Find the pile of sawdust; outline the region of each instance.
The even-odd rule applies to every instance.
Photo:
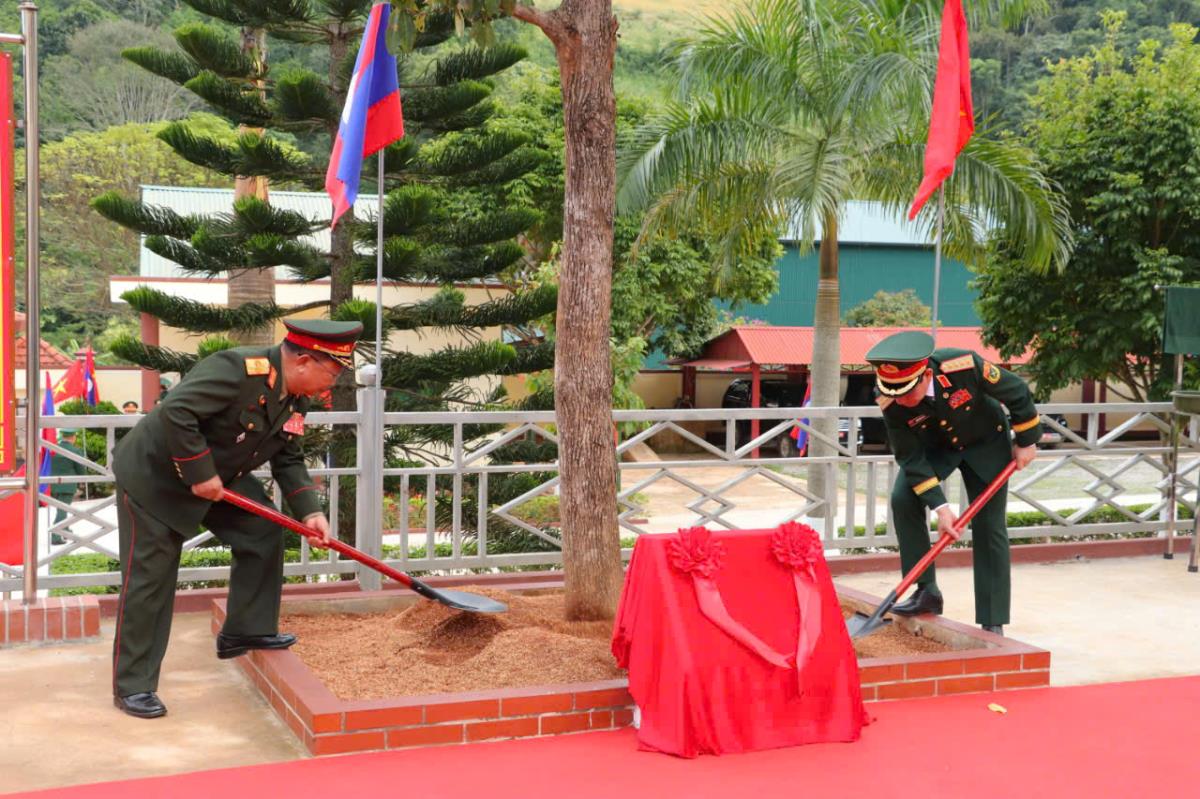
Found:
[[[300,636],[292,651],[323,680],[333,693],[342,699],[366,699],[619,679],[625,673],[617,668],[610,651],[611,622],[566,622],[562,592],[550,590],[529,594],[514,594],[494,588],[469,587],[462,589],[506,602],[510,611],[502,614],[475,614],[457,611],[433,602],[422,601],[407,608],[386,613],[295,615],[284,617],[281,628]],[[854,643],[859,658],[888,657],[948,651],[947,645],[911,634],[892,624]]]
[[[615,679],[623,676],[610,653],[611,622],[565,622],[562,593],[514,594],[491,588],[470,587],[463,589],[508,603],[508,614],[474,614],[457,611],[433,602],[421,602],[405,609],[382,614],[287,616],[282,627],[300,636],[293,650],[327,685],[334,694],[344,699],[363,699]]]

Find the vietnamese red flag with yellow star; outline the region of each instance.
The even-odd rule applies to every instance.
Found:
[[[967,24],[960,0],[946,0],[943,12],[937,71],[935,81],[929,130],[924,159],[924,176],[907,215],[912,221],[921,208],[953,170],[956,157],[973,134],[974,121],[970,82]]]

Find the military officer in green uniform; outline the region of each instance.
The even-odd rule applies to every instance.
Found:
[[[352,368],[354,343],[362,329],[359,323],[307,320],[285,322],[288,332],[281,346],[236,348],[215,353],[199,362],[175,388],[123,438],[114,451],[122,579],[114,642],[113,689],[115,706],[136,717],[153,718],[167,713],[156,693],[161,663],[167,647],[182,544],[204,525],[233,552],[227,616],[217,640],[217,657],[230,658],[252,649],[279,649],[291,646],[296,637],[277,632],[283,567],[283,534],[275,524],[221,501],[224,485],[261,503],[271,502],[252,471],[267,461],[293,516],[329,541],[329,526],[299,445],[310,398],[330,390],[344,368]]]
[[[51,459],[50,476],[83,476],[87,472],[85,465],[55,452]],[[51,497],[66,504],[72,503],[79,485],[73,481],[50,484],[49,488]],[[80,457],[85,457],[83,452],[76,443],[77,432],[72,429],[62,429],[59,434],[59,447]],[[66,518],[68,512],[57,506],[53,524],[57,525]],[[60,545],[65,543],[64,537],[57,533],[52,533],[51,544]]]
[[[878,398],[892,450],[901,469],[891,494],[892,515],[900,546],[902,572],[907,573],[930,550],[929,512],[936,512],[938,532],[959,538],[952,527],[957,518],[948,503],[941,484],[957,469],[961,472],[970,499],[980,495],[1011,460],[1021,469],[1034,460],[1041,422],[1028,386],[1020,377],[964,349],[935,349],[931,335],[917,330],[892,334],[872,348],[865,358],[875,368]],[[1006,488],[1001,488],[972,521],[972,536],[976,621],[988,631],[1003,635],[1003,625],[1009,622],[1011,586],[1009,541],[1006,526]],[[892,608],[901,616],[943,612],[943,600],[932,564],[919,579],[913,598]],[[1002,405],[1011,413],[1011,425]]]

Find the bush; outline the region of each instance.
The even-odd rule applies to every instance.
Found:
[[[1006,522],[1008,528],[1057,526],[1050,517],[1040,511],[1008,512]],[[1083,517],[1077,524],[1094,524],[1117,523],[1128,521],[1127,517],[1113,507],[1103,507]],[[1125,538],[1133,539],[1158,536],[1157,532],[1138,532],[1111,534],[1096,533],[1080,537],[1076,540],[1103,540]],[[1177,519],[1186,520],[1193,518],[1193,512],[1181,503],[1177,510]],[[1131,513],[1140,514],[1151,508],[1150,503],[1125,506]],[[1031,543],[1042,539],[1035,537],[1012,538],[1014,544]],[[853,537],[866,537],[866,528],[862,525],[855,525]],[[1068,517],[1077,512],[1073,507],[1056,511],[1060,517]],[[845,549],[842,554],[864,554],[873,550],[863,549]],[[886,524],[882,523],[875,526],[875,535],[881,536],[886,534]],[[952,544],[951,548],[970,547],[970,542],[961,541]],[[879,547],[876,551],[896,551],[896,547]],[[937,531],[936,522],[930,522],[930,531]],[[845,526],[837,528],[839,535],[845,535]]]
[[[103,572],[119,572],[119,561],[98,553],[66,554],[50,564],[51,575],[84,574]],[[233,557],[228,549],[204,548],[182,552],[180,568],[228,567]],[[51,596],[64,596],[86,594],[115,594],[120,592],[119,585],[99,585],[52,589]],[[227,580],[180,581],[178,589],[223,587],[229,584]],[[285,563],[295,563],[300,561],[300,549],[285,549]],[[293,583],[304,582],[304,576],[289,576],[284,582]]]

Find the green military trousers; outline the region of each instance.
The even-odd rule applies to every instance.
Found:
[[[117,496],[121,572],[122,582],[113,648],[113,691],[118,697],[157,690],[161,665],[168,644],[181,551],[187,536],[147,512],[118,485]],[[214,503],[204,519],[205,526],[233,552],[227,611],[223,632],[235,635],[269,635],[277,633],[283,570],[284,537],[279,526],[224,502]],[[232,483],[229,487],[261,503],[270,503],[260,481],[247,475]]]
[[[1006,524],[1007,506],[1007,485],[1002,487],[971,521],[976,624],[1003,625],[1010,621],[1011,589],[1010,549]],[[973,502],[1012,459],[1012,442],[1006,430],[1001,434],[961,451],[946,449],[926,449],[926,458],[939,480],[943,482],[956,470],[961,471],[968,496]],[[931,548],[929,510],[908,484],[902,471],[894,483],[891,500],[892,516],[899,543],[902,573],[908,573]],[[918,585],[931,586],[936,584],[935,566],[931,565],[918,580]]]

